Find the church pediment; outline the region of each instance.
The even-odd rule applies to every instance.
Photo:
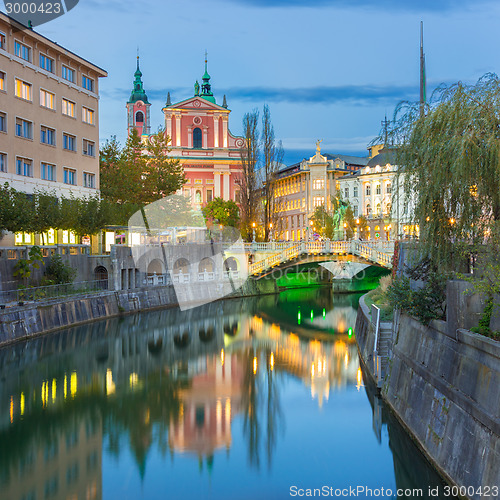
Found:
[[[214,110],[228,112],[226,108],[210,102],[198,96],[195,96],[167,107],[163,109],[173,108],[178,109],[195,109]]]

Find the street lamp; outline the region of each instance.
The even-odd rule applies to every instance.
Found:
[[[347,238],[346,235],[347,237],[347,223],[345,222],[343,223],[344,231],[344,240],[348,239]]]
[[[270,228],[269,239],[271,242],[272,240],[272,231],[273,225],[274,224],[270,223],[269,228]]]
[[[255,231],[256,223],[254,222],[252,223],[253,233],[253,242],[255,242],[255,235],[256,237]]]

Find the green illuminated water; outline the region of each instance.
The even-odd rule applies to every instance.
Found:
[[[359,364],[354,331],[359,294],[334,296],[329,288],[292,289],[275,296],[219,302],[185,312],[172,309],[110,320],[80,327],[0,350],[0,500],[80,499],[270,499],[289,498],[293,488],[344,488],[363,487],[375,490],[422,489],[422,498],[429,498],[428,487],[442,487],[441,481],[366,382]]]

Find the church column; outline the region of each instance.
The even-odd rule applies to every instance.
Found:
[[[173,145],[172,130],[172,117],[169,112],[169,114],[166,114],[166,120],[165,118],[166,126],[166,132],[167,134],[171,140],[171,145]]]
[[[203,126],[203,142],[202,147],[203,149],[207,149],[208,147],[208,128],[207,126]]]
[[[181,118],[180,114],[178,115],[176,115],[176,146],[179,147],[181,146]]]
[[[230,172],[228,172],[223,174],[223,199],[226,201],[230,200]]]
[[[192,148],[193,146],[193,133],[192,135],[193,128],[194,127],[190,126],[188,128],[188,148]]]
[[[223,147],[226,148],[228,147],[228,122],[227,117],[224,117],[223,120]]]
[[[218,172],[214,172],[214,197],[220,197],[221,195],[221,190],[220,173]]]
[[[219,119],[218,115],[214,115],[214,148],[218,148],[219,146]]]

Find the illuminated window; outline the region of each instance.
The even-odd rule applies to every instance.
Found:
[[[52,93],[42,89],[40,89],[40,105],[46,107],[50,109],[55,109],[55,94]]]
[[[376,206],[376,214],[379,215],[380,215],[381,211],[381,205],[379,202]]]
[[[0,90],[4,91],[5,89],[5,72],[1,71],[0,72]]]
[[[371,215],[371,206],[369,202],[366,206],[366,215],[369,216]]]
[[[69,81],[73,83],[75,82],[75,71],[72,69],[68,67],[63,65],[62,68],[61,74],[62,78]]]
[[[71,117],[75,117],[75,103],[66,99],[62,98],[62,113],[66,115]]]
[[[32,101],[32,86],[31,84],[18,79],[15,79],[15,96],[29,101]]]
[[[40,53],[39,58],[39,64],[40,68],[44,69],[49,72],[54,73],[54,60],[45,55]]]
[[[84,107],[82,107],[82,118],[83,122],[90,124],[94,124],[94,111],[91,109]]]
[[[379,195],[381,194],[381,188],[380,184],[377,184],[376,187],[376,194]]]
[[[323,189],[324,187],[324,179],[317,179],[313,180],[313,189],[317,190],[318,189]]]
[[[386,185],[386,192],[387,194],[391,194],[392,190],[392,186],[390,182],[389,181]]]
[[[21,43],[16,40],[14,44],[14,51],[16,56],[21,58],[27,61],[31,61],[31,48],[28,46]]]
[[[314,197],[313,199],[313,203],[314,207],[318,207],[319,206],[324,205],[324,197],[320,196],[318,197]]]

